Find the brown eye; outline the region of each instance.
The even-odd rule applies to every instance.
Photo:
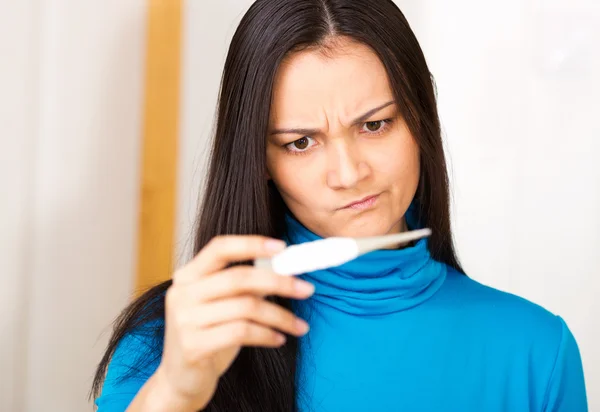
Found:
[[[316,146],[314,139],[309,136],[305,136],[297,140],[289,143],[284,146],[288,152],[296,154],[300,154],[309,153],[312,147]]]
[[[304,150],[307,148],[308,148],[309,143],[309,139],[307,137],[303,137],[303,138],[297,140],[293,142],[293,146],[297,149],[300,150]]]
[[[365,125],[367,129],[371,132],[376,132],[380,130],[382,126],[383,122],[384,121],[374,121],[370,122],[367,122]]]

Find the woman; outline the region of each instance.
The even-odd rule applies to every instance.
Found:
[[[476,283],[464,274],[455,255],[450,225],[448,180],[432,79],[418,43],[404,17],[391,0],[257,0],[243,18],[232,41],[224,70],[212,159],[196,237],[195,257],[173,275],[173,280],[153,288],[123,312],[96,375],[93,391],[100,412],[124,411],[426,411],[587,411],[582,367],[576,341],[562,319],[525,300]],[[399,232],[418,227],[430,227],[433,236],[396,250],[375,251],[342,266],[303,275],[300,279],[285,278],[239,263],[274,254],[285,246],[331,236],[368,236]]]

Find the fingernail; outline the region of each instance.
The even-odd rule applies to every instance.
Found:
[[[297,319],[295,323],[295,329],[300,333],[303,335],[307,333],[308,332],[310,328],[308,324],[308,323],[301,319]]]
[[[314,294],[315,288],[313,284],[300,280],[296,280],[294,283],[294,287],[296,291],[303,295],[308,296],[312,296],[310,295]]]
[[[282,334],[278,334],[276,337],[276,343],[279,345],[283,345],[286,341],[286,337],[283,335]]]
[[[286,243],[280,240],[272,239],[268,239],[265,243],[265,249],[269,252],[278,252],[286,248]]]

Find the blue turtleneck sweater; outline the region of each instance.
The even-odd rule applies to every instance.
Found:
[[[523,299],[482,285],[431,257],[427,240],[423,239],[410,248],[372,252],[339,267],[308,273],[301,277],[317,286],[315,294],[310,300],[296,302],[295,311],[310,322],[311,331],[301,339],[297,378],[299,411],[366,411],[553,411],[578,412],[587,410],[586,396],[581,360],[575,339],[562,319]],[[294,219],[288,216],[288,242],[295,245],[320,238]]]
[[[432,411],[480,412],[511,411],[550,411],[573,412],[588,411],[581,360],[575,339],[562,319],[523,299],[485,286],[431,258],[426,239],[412,246],[403,249],[375,251],[339,267],[305,274],[301,277],[316,285],[315,295],[308,300],[295,302],[295,312],[309,321],[312,330],[300,340],[297,374],[297,404],[300,412]],[[101,397],[97,400],[98,412],[123,411],[158,365],[158,360],[145,363],[145,369],[133,375],[127,374],[147,348],[159,347],[150,335],[133,334],[123,339],[111,361]],[[288,243],[296,244],[319,238],[294,219],[287,217]]]

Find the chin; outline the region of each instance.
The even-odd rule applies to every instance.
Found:
[[[397,231],[398,226],[397,222],[401,220],[401,218],[395,219],[384,218],[380,217],[378,218],[374,216],[373,218],[353,219],[350,220],[344,224],[340,224],[336,229],[333,236],[354,237],[365,237],[386,235]]]

